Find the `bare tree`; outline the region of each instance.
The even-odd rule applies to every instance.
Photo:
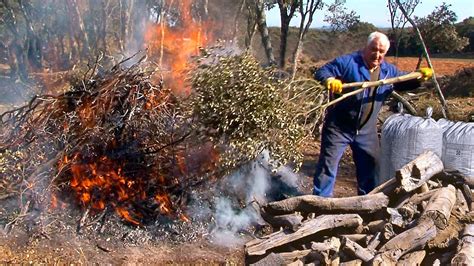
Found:
[[[276,61],[274,57],[273,50],[271,42],[271,40],[266,22],[265,8],[265,4],[264,0],[254,0],[258,28],[260,32],[263,44],[268,61],[269,66],[270,65],[274,65]]]
[[[289,26],[291,21],[295,14],[296,10],[300,5],[300,2],[303,2],[303,0],[278,0],[277,3],[279,8],[280,14],[281,25],[280,30],[280,40],[279,63],[279,67],[283,69],[286,64],[286,56],[288,39],[289,31]]]
[[[325,15],[324,21],[329,24],[333,32],[343,32],[348,30],[353,27],[360,22],[360,16],[356,14],[356,12],[351,9],[350,13],[344,5],[346,2],[345,0],[335,0],[334,3],[328,6],[328,14]]]
[[[303,48],[303,42],[304,38],[310,27],[313,21],[314,13],[315,15],[316,10],[322,8],[322,0],[310,0],[305,3],[303,1],[299,1],[299,11],[301,19],[299,29],[297,43],[294,52],[293,51],[292,79],[294,79],[297,71],[297,64],[301,51]]]
[[[398,57],[399,52],[399,48],[400,42],[404,32],[404,29],[408,21],[407,19],[400,10],[396,1],[394,0],[388,0],[387,5],[389,10],[392,33],[392,37],[394,45],[395,53],[395,57]],[[410,17],[420,2],[420,0],[407,0],[400,4],[402,4],[404,8],[407,13],[408,17]]]

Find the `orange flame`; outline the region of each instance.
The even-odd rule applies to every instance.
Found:
[[[159,58],[159,64],[161,68],[165,73],[164,80],[167,85],[172,87],[174,92],[188,94],[190,90],[188,86],[185,82],[185,72],[188,67],[188,61],[191,56],[195,56],[199,54],[199,49],[204,46],[210,41],[208,35],[203,29],[209,27],[209,23],[200,21],[193,18],[191,14],[192,0],[174,1],[177,6],[173,6],[173,1],[166,0],[163,9],[178,8],[180,12],[180,22],[167,23],[165,14],[160,15],[161,20],[159,25],[153,24],[147,25],[147,29],[145,35],[145,42],[151,56]]]
[[[137,226],[140,225],[140,222],[139,222],[133,218],[131,216],[129,211],[121,207],[117,207],[116,210],[116,211],[118,215],[126,220],[131,223]]]
[[[155,199],[159,205],[159,207],[160,213],[165,214],[169,214],[171,211],[171,202],[169,196],[165,194],[159,194],[155,196]]]

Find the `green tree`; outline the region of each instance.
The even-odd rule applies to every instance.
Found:
[[[450,10],[451,5],[444,3],[440,6],[436,7],[432,13],[422,18],[415,18],[415,21],[419,28],[425,42],[431,53],[441,53],[445,52],[452,53],[450,52],[460,51],[469,44],[469,38],[461,37],[456,30],[455,23],[457,19],[457,16],[454,11]]]

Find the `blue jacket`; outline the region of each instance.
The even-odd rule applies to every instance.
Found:
[[[361,133],[372,133],[376,130],[377,116],[386,98],[390,95],[393,90],[410,90],[419,87],[420,82],[415,80],[399,83],[395,85],[382,85],[377,88],[373,96],[369,98],[369,88],[358,94],[343,100],[328,108],[325,120],[326,126],[335,126],[341,129],[345,132],[358,134]],[[316,79],[322,82],[331,76],[339,79],[344,83],[370,81],[370,73],[363,60],[362,52],[358,51],[353,53],[341,56],[328,63],[316,71],[314,75]],[[392,64],[383,61],[380,67],[380,79],[387,79],[407,74],[399,70]],[[372,114],[363,126],[360,121],[362,106],[370,101],[374,101]],[[359,88],[353,88],[343,92],[345,93]]]

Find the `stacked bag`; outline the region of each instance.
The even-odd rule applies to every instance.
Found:
[[[378,174],[378,183],[380,184],[394,177],[396,171],[417,157],[426,150],[431,150],[441,158],[443,145],[443,129],[435,120],[431,118],[432,114],[432,108],[428,108],[425,117],[421,117],[404,114],[401,106],[399,105],[400,113],[390,116],[385,122],[382,127],[381,144],[381,155]]]
[[[437,121],[431,118],[432,112],[432,108],[428,108],[425,117],[418,117],[403,113],[402,105],[399,105],[399,113],[390,116],[384,123],[382,127],[381,142],[381,155],[378,174],[378,183],[380,184],[394,177],[396,171],[425,151],[430,150],[437,154],[443,162],[446,171],[458,171],[463,175],[469,177],[474,177],[474,123],[455,122],[444,119]]]
[[[443,130],[442,160],[446,171],[458,171],[463,175],[469,177],[474,177],[474,122],[467,123],[465,122],[455,122],[443,119],[441,119],[437,122],[442,126]]]

